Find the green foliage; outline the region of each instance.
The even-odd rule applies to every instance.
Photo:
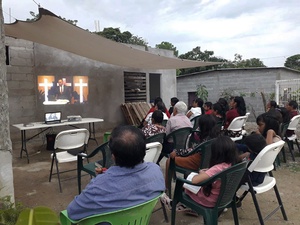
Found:
[[[200,46],[197,46],[197,47],[186,53],[179,56],[179,58],[183,59],[192,60],[204,61],[219,62],[227,62],[227,60],[222,58],[220,58],[213,56],[214,52],[205,50],[206,51],[202,52]],[[221,68],[222,68],[222,65],[213,65],[211,66],[202,67],[190,68],[180,69],[180,75],[192,73],[197,72],[214,69]]]
[[[26,21],[35,21],[39,18],[39,14],[36,14],[32,11],[29,12],[30,14],[33,18],[27,18]],[[59,18],[60,18],[73,25],[77,26],[77,24],[78,20],[72,20],[64,18],[63,18],[59,16]]]
[[[198,98],[200,98],[205,102],[207,101],[208,97],[208,92],[205,85],[199,84],[201,85],[197,85],[197,89],[196,94]]]
[[[292,98],[289,100],[295,100],[296,102],[300,102],[300,89],[296,89],[298,90],[292,92],[290,97]]]
[[[269,94],[269,99],[271,100],[275,100],[275,93],[273,92]]]
[[[251,92],[250,95],[250,97],[255,97],[256,93],[255,92]]]
[[[300,54],[296,54],[296,55],[291,56],[286,59],[284,66],[292,69],[299,70],[300,72]]]
[[[223,98],[227,100],[228,102],[230,99],[230,97],[235,96],[235,92],[233,88],[227,88],[223,90],[223,92],[222,90],[220,94],[220,98]]]
[[[11,202],[11,196],[7,196],[0,199],[0,225],[15,225],[19,216],[19,215],[24,208],[22,204],[18,203],[15,204]]]
[[[258,67],[266,67],[260,59],[256,58],[246,59],[242,59],[242,55],[236,53],[234,56],[234,61],[228,61],[227,64],[227,68],[241,68]]]
[[[127,31],[121,32],[119,28],[115,28],[109,27],[108,28],[104,28],[102,32],[95,32],[95,33],[104,37],[111,40],[122,43],[139,45],[143,46],[147,46],[148,43],[142,38],[137,36],[132,35],[129,31]]]
[[[174,54],[177,58],[178,54],[178,51],[174,45],[172,43],[163,41],[164,42],[159,43],[161,44],[156,44],[156,48],[160,49],[173,50],[174,52]]]

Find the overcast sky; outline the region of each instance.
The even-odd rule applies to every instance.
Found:
[[[107,27],[119,27],[121,31],[129,31],[133,34],[143,38],[153,47],[163,41],[171,42],[179,50],[179,54],[183,54],[200,45],[202,51],[207,50],[214,51],[214,55],[233,61],[235,53],[241,54],[243,59],[254,58],[259,58],[268,66],[283,66],[287,57],[300,53],[300,0],[35,0],[42,7],[51,11],[58,16],[73,20],[78,20],[77,26],[92,31],[96,30],[95,21],[99,21],[100,31]],[[6,23],[13,22],[17,19],[24,20],[31,18],[30,11],[38,13],[37,4],[32,0],[2,0],[3,12]]]

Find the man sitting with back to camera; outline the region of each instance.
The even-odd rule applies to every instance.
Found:
[[[92,215],[115,211],[137,205],[143,203],[156,197],[162,193],[165,189],[164,178],[160,167],[154,163],[146,162],[143,161],[146,151],[145,137],[139,129],[132,126],[119,126],[113,130],[109,143],[109,145],[115,164],[102,174],[98,174],[94,179],[93,178],[80,195],[76,196],[74,200],[67,207],[68,216],[75,221]]]

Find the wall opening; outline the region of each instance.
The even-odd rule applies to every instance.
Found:
[[[160,80],[161,76],[161,74],[157,74],[151,73],[149,75],[149,80],[150,96],[150,102],[152,103],[156,97],[161,96],[160,88],[161,84]]]
[[[188,105],[187,105],[189,109],[192,105],[193,103],[193,101],[197,98],[198,98],[196,94],[196,92],[188,92]]]
[[[5,46],[5,51],[6,61],[6,65],[10,65],[9,51],[9,46]]]
[[[141,102],[146,101],[147,96],[146,87],[146,73],[132,72],[124,72],[124,88],[125,94],[124,92],[125,99],[125,103],[132,102]]]

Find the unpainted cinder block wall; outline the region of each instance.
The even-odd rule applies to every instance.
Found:
[[[197,88],[197,85],[205,85],[208,92],[208,101],[215,103],[220,97],[225,90],[233,90],[234,95],[243,95],[247,106],[247,111],[251,112],[249,119],[249,121],[255,121],[255,117],[264,112],[263,99],[262,101],[261,93],[265,93],[266,101],[269,101],[271,96],[275,94],[275,80],[300,79],[300,72],[282,67],[277,68],[258,68],[236,69],[223,69],[203,72],[195,74],[177,77],[177,82],[178,98],[188,104],[188,92],[196,92]]]
[[[149,74],[161,74],[160,79],[161,86],[160,93],[164,101],[169,101],[170,98],[176,95],[176,70],[144,70],[132,68],[125,68],[92,60],[67,52],[47,46],[23,40],[6,37],[5,43],[9,48],[9,65],[7,65],[7,79],[9,95],[9,102],[10,124],[28,123],[36,121],[44,121],[44,112],[55,111],[62,111],[64,120],[69,115],[80,115],[83,117],[90,117],[103,118],[105,122],[95,124],[97,132],[107,131],[120,124],[125,124],[126,122],[121,110],[120,106],[124,101],[124,71],[129,72],[141,72],[146,73],[147,82],[149,79]],[[39,95],[37,87],[37,75],[74,76],[79,75],[88,76],[89,82],[89,93],[88,104],[83,104],[73,105],[69,104],[61,106],[44,106],[39,99]],[[20,131],[12,126],[10,126],[12,142],[20,141]],[[36,131],[28,131],[28,137]],[[161,88],[168,84],[168,90]],[[150,49],[151,52],[155,52],[155,49]],[[164,54],[171,54],[168,51]],[[149,92],[148,95],[147,101],[149,101]],[[62,127],[61,129],[67,129]]]

